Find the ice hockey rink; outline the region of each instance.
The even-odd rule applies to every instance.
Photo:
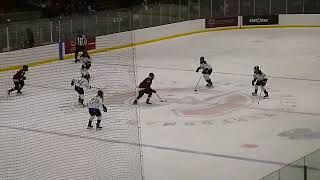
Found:
[[[152,105],[145,105],[146,94],[138,103],[138,112],[142,135],[143,172],[146,180],[256,180],[320,148],[320,93],[320,28],[269,28],[267,29],[246,29],[204,33],[167,40],[135,47],[135,53],[137,69],[137,84],[151,72],[156,74],[152,86],[164,102],[161,102],[155,94],[151,98]],[[79,74],[79,66],[70,61],[61,61],[29,69],[23,95],[7,97],[6,92],[1,92],[1,123],[0,128],[1,142],[0,164],[5,163],[6,167],[0,166],[0,173],[4,179],[11,179],[13,173],[19,179],[56,179],[64,179],[56,174],[62,174],[69,179],[116,179],[119,175],[104,177],[103,170],[111,164],[107,154],[99,154],[98,151],[112,151],[120,154],[125,153],[116,149],[123,145],[119,142],[114,150],[106,148],[108,143],[114,143],[112,135],[124,133],[133,134],[137,131],[125,132],[121,129],[112,129],[107,126],[114,123],[125,123],[123,117],[135,113],[134,107],[130,108],[106,101],[109,113],[103,114],[102,124],[103,128],[100,132],[86,130],[88,116],[87,109],[76,106],[77,97],[70,84],[71,79]],[[92,78],[91,85],[104,89],[106,94],[113,93],[105,74],[114,72],[98,64],[108,60],[108,53],[93,55],[93,64],[90,70]],[[269,78],[266,88],[269,92],[269,99],[265,99],[251,96],[254,88],[251,84],[254,65],[258,65]],[[213,66],[212,80],[215,88],[206,89],[204,79],[200,80],[198,91],[193,91],[201,75],[195,71],[199,64],[199,56],[204,56],[206,61]],[[12,86],[11,79],[14,71],[1,73],[3,89],[8,89]],[[123,163],[119,168],[132,168],[132,172],[138,171],[129,159],[120,159]],[[122,101],[127,105],[133,102],[134,93]],[[123,71],[116,71],[120,77],[125,73],[134,73],[122,66]],[[86,98],[95,94],[95,88],[87,91]],[[117,141],[131,142],[124,136]],[[77,157],[69,157],[67,152],[74,152]],[[37,169],[32,170],[24,171],[29,165]],[[131,153],[139,154],[139,150],[133,148]],[[130,177],[130,173],[121,177]],[[290,180],[297,178],[294,174]],[[37,159],[36,165],[32,159]]]

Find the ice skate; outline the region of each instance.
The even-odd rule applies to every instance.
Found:
[[[208,83],[206,86],[208,88],[213,88],[213,84]]]
[[[258,89],[254,89],[256,90],[252,93],[252,96],[257,96]]]
[[[90,120],[87,127],[87,129],[89,129],[93,128],[92,123]]]
[[[136,99],[135,99],[133,103],[133,105],[137,105],[138,103]]]
[[[99,120],[96,124],[96,129],[99,130],[103,128],[100,126],[100,122]]]
[[[146,104],[147,104],[151,105],[152,103],[148,100],[150,99],[147,99]]]

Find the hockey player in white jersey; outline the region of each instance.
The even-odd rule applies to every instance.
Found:
[[[102,127],[100,126],[102,114],[101,116],[100,108],[101,109],[105,112],[107,112],[107,108],[105,106],[103,102],[103,92],[102,90],[98,90],[98,92],[96,96],[92,97],[88,104],[89,112],[90,116],[87,128],[90,129],[94,126],[92,126],[92,121],[93,121],[95,116],[97,116],[97,120],[96,127],[97,129],[101,129]]]
[[[256,96],[257,95],[258,87],[261,86],[261,91],[263,91],[265,95],[264,98],[270,97],[269,96],[269,95],[266,89],[265,90],[265,86],[268,80],[266,74],[263,73],[259,68],[259,66],[255,66],[254,69],[253,79],[254,78],[252,81],[252,86],[255,86],[255,91],[251,94],[254,96]]]
[[[212,80],[211,82],[210,76],[212,72],[212,66],[205,61],[204,58],[205,57],[200,57],[200,66],[196,69],[196,73],[197,71],[198,73],[201,68],[202,70],[203,77],[206,81],[207,82],[206,87],[212,87],[213,85]]]
[[[84,105],[84,88],[88,88],[91,89],[91,85],[90,87],[88,79],[90,78],[86,75],[80,79],[73,79],[71,83],[72,87],[74,84],[75,88],[75,91],[78,92],[79,96],[78,101],[80,104]]]
[[[81,73],[83,78],[86,74],[89,78],[88,80],[90,79],[90,75],[89,72],[88,72],[91,66],[92,61],[91,58],[87,52],[86,50],[80,57],[80,60],[82,60]]]

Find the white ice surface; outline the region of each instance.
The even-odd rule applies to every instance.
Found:
[[[160,103],[155,94],[150,101],[154,104],[149,106],[144,103],[146,96],[140,100],[138,107],[142,132],[144,170],[145,180],[256,180],[299,158],[320,148],[320,108],[318,104],[320,100],[320,50],[320,29],[300,29],[268,29],[242,30],[206,33],[136,47],[137,82],[143,80],[149,72],[154,72],[156,76],[152,86],[165,101]],[[135,110],[130,104],[134,97],[130,95],[122,101],[117,101],[114,90],[112,77],[123,77],[123,89],[135,89],[130,83],[134,82],[132,69],[125,62],[123,66],[113,65],[103,65],[104,61],[121,55],[121,53],[112,55],[102,54],[96,56],[91,71],[92,80],[90,85],[103,88],[108,96],[115,99],[106,99],[109,113],[105,114],[102,123],[104,129],[98,132],[85,130],[88,118],[87,109],[78,107],[76,95],[70,85],[70,80],[79,75],[79,67],[70,61],[64,61],[31,68],[28,73],[23,95],[7,97],[6,92],[12,85],[11,79],[14,72],[1,73],[0,117],[0,165],[0,178],[5,179],[54,179],[128,179],[137,179],[140,171],[138,162],[139,150],[134,144],[137,140],[137,130],[134,123],[125,119],[135,115]],[[261,100],[257,105],[258,97],[250,97],[253,90],[251,85],[253,65],[258,65],[270,77],[266,87],[270,94],[270,98]],[[201,74],[195,72],[201,55],[214,67],[213,77],[214,89],[206,89],[203,79],[200,81],[198,93],[193,92],[194,87]],[[86,98],[95,94],[95,89],[87,90]],[[114,161],[120,162],[118,169],[111,169]],[[256,148],[245,148],[244,144],[254,144]],[[129,155],[132,159],[120,159]],[[105,173],[106,169],[112,172]]]
[[[320,87],[319,69],[320,65],[320,29],[258,29],[256,30],[242,30],[208,33],[166,41],[137,48],[138,79],[142,80],[148,72],[154,72],[156,76],[153,85],[161,97],[168,102],[160,103],[156,96],[151,97],[154,104],[150,107],[141,102],[140,111],[144,144],[158,146],[144,148],[144,165],[146,179],[159,180],[163,179],[170,180],[213,180],[257,180],[286,164],[296,160],[320,147],[320,108],[318,104],[320,97],[319,91]],[[239,109],[214,115],[195,116],[176,114],[177,110],[205,108],[213,104],[212,112],[221,105],[233,105],[240,102],[227,98],[233,95],[240,95],[248,98],[247,103]],[[257,98],[250,96],[253,91],[251,84],[253,67],[257,64],[270,77],[267,86],[271,98],[263,100],[257,105]],[[214,88],[209,90],[204,87],[205,83],[202,79],[198,93],[194,93],[193,89],[199,77],[194,71],[198,65],[200,56],[204,56],[207,61],[214,66],[213,74]],[[243,148],[243,144],[253,144],[259,146],[255,148]],[[291,131],[290,137],[278,136],[287,131]],[[210,99],[210,97],[221,95],[217,98]]]

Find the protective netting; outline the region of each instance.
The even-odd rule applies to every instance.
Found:
[[[142,167],[137,109],[131,103],[134,96],[136,84],[135,79],[135,70],[134,49],[130,47],[125,49],[103,52],[92,56],[93,63],[89,72],[91,76],[90,84],[93,88],[85,90],[85,103],[101,89],[104,91],[105,103],[108,109],[108,113],[103,113],[101,125],[103,130],[86,129],[89,117],[87,107],[81,107],[77,101],[77,95],[70,83],[73,78],[79,78],[81,65],[69,60],[56,62],[40,66],[30,67],[26,75],[27,79],[21,95],[17,95],[15,91],[8,97],[7,90],[13,87],[12,77],[16,70],[1,72],[0,77],[1,90],[0,95],[0,178],[5,180],[18,179],[34,180],[41,179],[66,179],[70,180],[89,179],[138,180],[142,179]],[[133,33],[124,33],[118,36],[111,35],[103,39],[103,44],[99,48],[130,44],[133,40]],[[19,56],[19,51],[12,51],[7,54],[8,60],[0,59],[3,67],[24,63],[24,57]],[[49,59],[50,52],[44,52],[34,51],[34,53],[47,54]]]

